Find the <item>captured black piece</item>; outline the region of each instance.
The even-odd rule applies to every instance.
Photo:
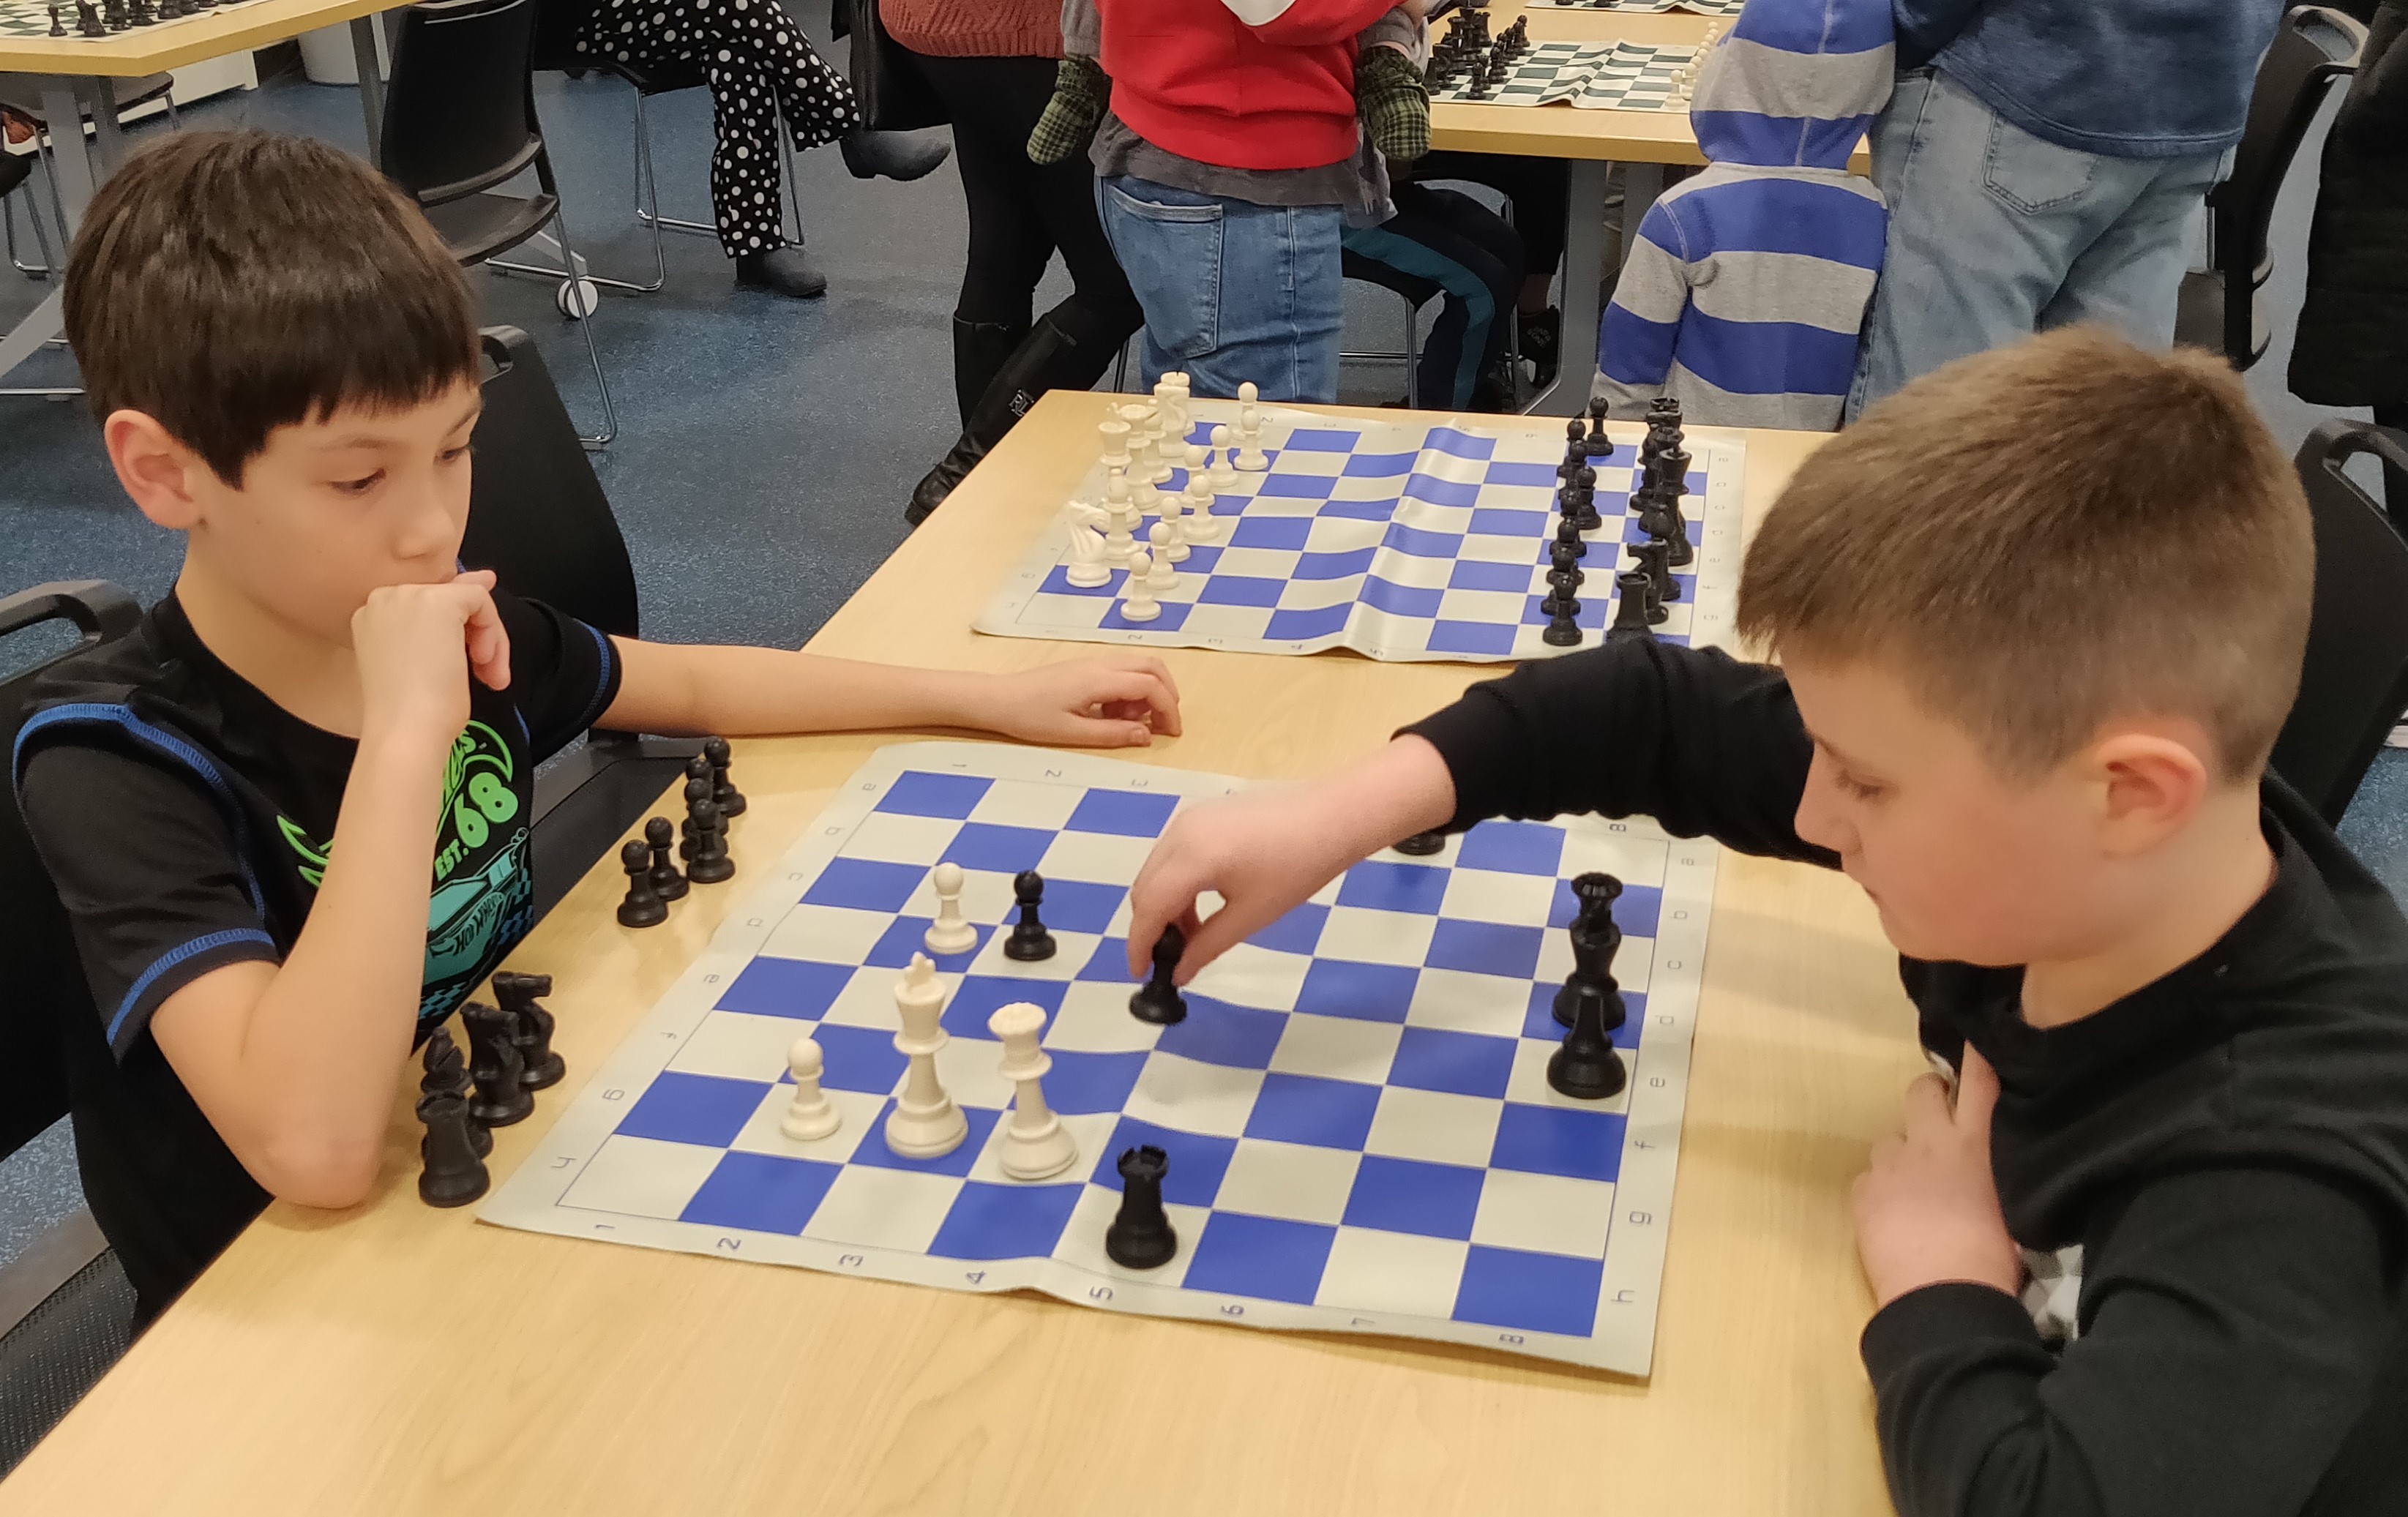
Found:
[[[523,1063],[512,1038],[511,1018],[498,1007],[471,1002],[460,1013],[469,1039],[475,1092],[469,1107],[469,1116],[490,1127],[509,1125],[524,1119],[533,1109],[533,1096],[523,1086]]]
[[[690,894],[689,883],[677,866],[672,851],[676,838],[676,829],[667,817],[652,817],[645,824],[644,835],[652,855],[650,877],[653,894],[665,902],[672,902]]]
[[[687,859],[686,877],[694,884],[717,883],[731,878],[735,870],[725,841],[724,823],[710,796],[710,782],[708,777],[688,779],[685,793],[693,832],[685,848]]]
[[[1105,1240],[1107,1256],[1114,1263],[1132,1269],[1152,1269],[1166,1264],[1176,1254],[1179,1240],[1163,1205],[1162,1183],[1168,1165],[1165,1151],[1150,1144],[1125,1150],[1116,1164],[1124,1183],[1124,1198],[1114,1220],[1108,1228]]]
[[[1397,852],[1411,856],[1431,856],[1442,852],[1445,845],[1445,836],[1442,832],[1431,831],[1414,835],[1398,842],[1394,846]]]
[[[530,1091],[551,1088],[566,1075],[565,1059],[550,1047],[557,1021],[539,1000],[552,991],[552,976],[501,970],[492,977],[493,990],[501,1007],[511,1017],[512,1041],[522,1059],[522,1087]]]
[[[465,1103],[471,1088],[466,1060],[447,1027],[439,1024],[430,1035],[423,1050],[423,1066],[421,1116],[425,1116],[424,1098],[439,1096],[455,1097]],[[481,1157],[490,1152],[493,1141],[489,1131],[481,1123],[468,1123],[470,1142],[476,1155]]]
[[[624,927],[640,928],[658,924],[667,920],[667,907],[655,891],[652,881],[652,852],[647,843],[640,839],[630,839],[623,845],[620,854],[623,869],[627,877],[627,890],[616,910],[616,921]]]
[[[1183,931],[1175,924],[1166,926],[1151,950],[1152,974],[1148,980],[1132,995],[1129,1004],[1131,1012],[1138,1020],[1159,1025],[1174,1024],[1184,1019],[1188,1008],[1173,979],[1174,971],[1185,949]]]
[[[713,737],[705,740],[701,753],[708,763],[712,782],[712,798],[724,820],[743,814],[749,803],[728,778],[733,757],[730,746],[724,737]]]
[[[417,1112],[426,1128],[421,1144],[423,1167],[417,1188],[423,1203],[447,1209],[471,1203],[484,1195],[490,1186],[490,1176],[471,1135],[481,1130],[470,1120],[467,1104],[455,1095],[429,1095],[418,1102]]]
[[[1016,962],[1037,962],[1052,958],[1056,951],[1055,941],[1039,917],[1044,884],[1041,876],[1034,869],[1018,872],[1013,880],[1014,896],[1018,909],[1018,920],[1003,949],[1006,957]]]

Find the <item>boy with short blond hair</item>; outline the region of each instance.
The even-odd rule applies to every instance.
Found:
[[[1178,731],[1176,692],[1150,657],[1065,664],[1004,677],[892,667],[763,649],[672,647],[609,636],[459,567],[480,395],[479,338],[460,270],[416,211],[364,163],[305,138],[188,132],[136,154],[93,200],[66,271],[66,325],[119,480],[147,517],[188,538],[178,584],[132,634],[64,663],[38,690],[11,759],[16,798],[71,923],[99,1020],[64,1027],[84,1191],[150,1317],[273,1195],[312,1207],[351,1207],[371,1191],[409,1051],[481,982],[532,923],[528,850],[535,767],[590,727],[734,734],[906,726],[978,727],[1036,740],[1123,747]]]
[[[1636,638],[1516,670],[1412,726],[1349,774],[1183,813],[1166,833],[1133,890],[1132,958],[1140,960],[1167,922],[1190,928],[1185,976],[1372,851],[1422,830],[1578,810],[1654,816],[1674,833],[1847,871],[1876,902],[1930,1052],[1958,1071],[1909,1091],[1904,1136],[1884,1140],[1854,1195],[1858,1248],[1878,1308],[1862,1340],[1893,1496],[1906,1516],[2370,1512],[2361,1461],[2395,1460],[2401,1369],[2377,1389],[2396,1333],[2408,1234],[2408,923],[2386,893],[2265,764],[2296,687],[2312,595],[2313,538],[2301,491],[2230,372],[2207,355],[2154,356],[2078,329],[1962,361],[1912,384],[1807,460],[1751,543],[1739,600],[1742,631],[1782,655],[1783,668]],[[1195,901],[1211,890],[1226,904],[1199,923]]]

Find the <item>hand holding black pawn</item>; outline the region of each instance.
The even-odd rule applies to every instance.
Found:
[[[455,1208],[477,1200],[489,1190],[490,1177],[475,1140],[484,1130],[470,1120],[468,1103],[454,1095],[437,1094],[423,1097],[416,1109],[425,1128],[421,1146],[423,1167],[417,1188],[423,1203],[439,1208]],[[483,1140],[489,1150],[490,1136]]]
[[[1125,1150],[1116,1164],[1124,1183],[1124,1198],[1104,1239],[1107,1255],[1113,1263],[1131,1269],[1152,1269],[1168,1262],[1177,1252],[1178,1238],[1162,1203],[1162,1181],[1168,1165],[1164,1150],[1149,1144]]]
[[[457,1098],[465,1103],[470,1088],[466,1062],[447,1027],[438,1025],[430,1035],[423,1052],[422,1098],[419,1109],[423,1120],[428,1100],[437,1097]],[[468,1123],[473,1152],[480,1158],[490,1152],[493,1144],[490,1133],[480,1123]]]
[[[550,1046],[556,1028],[556,1019],[539,1001],[552,991],[552,976],[503,971],[493,976],[492,984],[500,1008],[511,1017],[511,1039],[522,1059],[522,1087],[532,1092],[552,1087],[566,1075],[565,1058]]]
[[[524,1119],[533,1109],[533,1095],[522,1086],[523,1060],[513,1041],[510,1016],[497,1007],[471,1002],[461,1012],[472,1051],[471,1071],[476,1086],[468,1114],[489,1127],[509,1125]]]
[[[707,761],[713,786],[712,798],[723,819],[732,818],[744,812],[749,803],[728,778],[733,757],[730,746],[724,737],[711,737],[703,743],[703,756]]]
[[[1056,952],[1055,940],[1044,926],[1039,915],[1044,882],[1036,870],[1023,870],[1015,876],[1013,883],[1014,895],[1018,909],[1018,920],[1004,946],[1005,957],[1015,962],[1037,962],[1051,959]]]
[[[687,895],[690,891],[689,883],[678,867],[672,853],[676,829],[667,817],[652,817],[645,823],[645,837],[652,857],[650,879],[653,894],[664,902],[672,902]]]
[[[1653,637],[1647,608],[1651,583],[1643,570],[1632,569],[1620,572],[1615,578],[1617,603],[1615,616],[1607,632],[1608,639],[1635,636]]]
[[[631,839],[623,844],[620,855],[623,868],[627,878],[626,893],[616,910],[616,918],[620,925],[630,928],[641,928],[663,923],[668,916],[667,907],[655,891],[652,882],[652,850],[642,839]]]
[[[1174,971],[1186,948],[1182,930],[1174,924],[1166,926],[1152,948],[1152,976],[1132,995],[1129,1003],[1131,1013],[1140,1021],[1159,1025],[1174,1024],[1184,1019],[1188,1008],[1174,980]]]
[[[686,877],[694,884],[717,883],[731,878],[735,870],[725,843],[724,825],[710,796],[710,780],[706,777],[687,780],[685,796],[694,830]]]

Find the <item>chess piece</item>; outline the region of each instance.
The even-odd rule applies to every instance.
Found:
[[[1214,498],[1204,472],[1199,469],[1190,473],[1183,501],[1183,512],[1181,522],[1181,559],[1185,557],[1185,544],[1190,542],[1208,544],[1216,542],[1221,536],[1222,523],[1213,511]],[[1199,448],[1192,451],[1204,451]]]
[[[1568,551],[1574,559],[1585,557],[1586,540],[1582,537],[1578,522],[1574,516],[1568,515],[1560,519],[1553,549]]]
[[[1169,1025],[1182,1021],[1187,1013],[1186,1003],[1174,980],[1174,971],[1186,948],[1182,930],[1175,925],[1166,925],[1151,950],[1152,974],[1148,980],[1132,994],[1129,1004],[1132,1015],[1144,1022],[1158,1025]]]
[[[967,920],[960,901],[966,880],[959,865],[942,861],[932,870],[931,884],[938,902],[935,918],[924,934],[924,943],[929,954],[942,958],[968,952],[978,945],[978,929]]]
[[[68,35],[58,5],[55,0],[51,0],[48,7],[50,28],[47,35],[51,37],[62,37]]]
[[[1578,501],[1577,526],[1583,533],[1599,530],[1603,522],[1595,500],[1598,474],[1592,465],[1584,464],[1574,470],[1573,486]]]
[[[1623,1091],[1628,1076],[1609,1035],[1611,1030],[1623,1024],[1624,1009],[1620,994],[1576,979],[1567,984],[1573,996],[1573,1021],[1559,1048],[1550,1058],[1546,1072],[1548,1084],[1555,1092],[1578,1100],[1604,1100]]]
[[[675,829],[667,817],[656,815],[645,823],[645,839],[651,854],[650,880],[653,894],[665,903],[684,898],[690,892],[689,883],[675,863],[672,852]]]
[[[431,1206],[448,1209],[466,1205],[481,1197],[490,1186],[490,1176],[474,1143],[468,1104],[454,1095],[429,1095],[418,1102],[417,1112],[426,1128],[421,1143],[423,1168],[417,1186],[423,1202]]]
[[[463,1114],[471,1085],[466,1061],[447,1026],[439,1025],[429,1036],[422,1054],[423,1066],[421,1116],[424,1118],[426,1098],[450,1097],[463,1101]],[[471,1121],[467,1123],[470,1145],[480,1159],[491,1152],[493,1141],[490,1132],[482,1124]]]
[[[691,884],[721,883],[733,876],[735,868],[726,845],[725,824],[710,794],[710,780],[690,780],[687,787],[690,811],[695,823],[694,849],[686,868],[686,876]],[[698,785],[702,793],[698,799],[694,794]]]
[[[1241,481],[1232,458],[1233,451],[1230,430],[1226,424],[1214,424],[1210,434],[1211,448],[1208,483],[1215,494],[1235,491]]]
[[[712,785],[712,799],[724,820],[743,814],[749,804],[748,800],[733,784],[729,778],[732,762],[732,748],[725,738],[714,736],[704,739],[703,755],[709,762]]]
[[[108,29],[91,0],[76,0],[77,31],[79,36],[89,38],[107,36]],[[141,19],[138,0],[136,24],[149,24],[148,21]]]
[[[1018,919],[1004,946],[1005,957],[1015,962],[1039,962],[1052,958],[1056,951],[1056,942],[1041,922],[1039,914],[1044,885],[1041,876],[1036,870],[1024,870],[1015,876],[1013,885]]]
[[[805,1034],[790,1046],[787,1062],[796,1085],[796,1093],[779,1125],[782,1136],[796,1141],[810,1141],[834,1134],[841,1124],[841,1114],[822,1090],[823,1052],[814,1037]]]
[[[1127,479],[1116,470],[1107,475],[1105,497],[1108,528],[1104,542],[1104,555],[1108,563],[1125,565],[1136,550],[1133,537],[1134,527],[1140,514],[1131,499]]]
[[[1068,546],[1068,561],[1064,569],[1065,581],[1075,588],[1091,589],[1109,585],[1111,578],[1106,541],[1090,524],[1072,524]]]
[[[1617,603],[1615,617],[1607,633],[1608,639],[1629,636],[1653,636],[1646,611],[1646,604],[1650,582],[1643,571],[1634,569],[1620,572],[1615,578]]]
[[[1124,597],[1116,611],[1123,621],[1133,623],[1148,623],[1159,618],[1161,608],[1149,587],[1154,561],[1146,551],[1140,550],[1133,554],[1128,566],[1128,576],[1124,587]]]
[[[999,1165],[1009,1178],[1025,1181],[1043,1180],[1069,1168],[1079,1157],[1076,1142],[1046,1103],[1039,1081],[1053,1067],[1051,1059],[1039,1045],[1047,1014],[1035,1004],[1015,1001],[992,1013],[987,1026],[1004,1049],[999,1073],[1015,1084],[1015,1095],[1009,1122],[998,1145]]]
[[[1123,1152],[1116,1166],[1124,1182],[1124,1198],[1116,1216],[1106,1231],[1105,1247],[1109,1259],[1128,1269],[1152,1269],[1168,1262],[1177,1252],[1178,1238],[1163,1206],[1161,1186],[1168,1166],[1166,1152],[1153,1145],[1140,1145]]]
[[[679,856],[690,862],[695,851],[695,840],[697,830],[696,806],[709,798],[709,763],[697,753],[685,766],[686,780],[681,792],[686,809],[679,827],[680,838]]]
[[[902,1027],[893,1045],[909,1059],[904,1087],[883,1129],[887,1148],[905,1158],[935,1159],[953,1151],[968,1134],[967,1118],[943,1089],[936,1073],[935,1053],[951,1040],[939,1025],[945,993],[927,956],[914,953],[895,993]]]
[[[470,1001],[460,1013],[470,1042],[472,1077],[476,1085],[467,1114],[488,1127],[509,1125],[524,1119],[533,1109],[533,1095],[523,1087],[523,1062],[512,1039],[511,1018],[498,1007]]]
[[[667,919],[667,908],[653,890],[651,881],[651,852],[646,841],[631,838],[622,846],[621,862],[627,878],[627,891],[616,911],[616,920],[624,927],[639,928],[659,924]]]
[[[1131,464],[1129,450],[1130,428],[1128,422],[1116,417],[1108,419],[1097,424],[1102,445],[1101,460],[1108,471],[1116,468],[1125,471]]]
[[[152,0],[131,0],[131,25],[137,27],[146,27],[154,23],[158,19]],[[82,0],[79,0],[80,9]]]
[[[1177,528],[1169,521],[1157,521],[1149,532],[1149,540],[1152,546],[1147,571],[1142,580],[1144,589],[1151,594],[1157,597],[1176,588],[1179,580],[1173,565],[1174,554],[1184,557],[1185,546],[1177,541]]]
[[[1399,841],[1393,845],[1397,852],[1410,856],[1422,857],[1436,855],[1444,850],[1446,839],[1443,832],[1432,831],[1414,835]]]
[[[1667,541],[1670,550],[1669,562],[1674,565],[1686,565],[1694,560],[1694,549],[1688,538],[1685,520],[1679,504],[1686,489],[1686,476],[1691,458],[1676,439],[1656,458],[1655,494],[1659,514],[1658,528],[1649,529]]]
[[[556,1027],[556,1018],[541,1005],[539,998],[552,993],[552,977],[504,970],[492,976],[493,989],[499,1006],[511,1017],[512,1041],[522,1059],[522,1087],[532,1092],[552,1087],[566,1075],[565,1059],[550,1046]]]
[[[1630,550],[1641,569],[1649,576],[1652,597],[1660,608],[1663,603],[1678,599],[1680,592],[1677,579],[1671,572],[1669,562],[1670,543],[1658,539],[1640,544]]]
[[[1237,390],[1240,405],[1238,435],[1240,450],[1233,465],[1241,472],[1262,472],[1268,467],[1269,458],[1261,446],[1262,419],[1257,406],[1258,387],[1251,380],[1240,382]]]
[[[1571,1027],[1576,996],[1572,987],[1575,980],[1596,985],[1611,994],[1619,991],[1611,966],[1624,937],[1612,913],[1612,903],[1624,890],[1621,881],[1610,874],[1591,870],[1575,878],[1570,886],[1579,903],[1578,913],[1568,930],[1575,966],[1553,1002],[1553,1016],[1561,1026]]]

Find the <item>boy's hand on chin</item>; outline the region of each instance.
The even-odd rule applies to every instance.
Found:
[[[1999,1091],[1998,1076],[1970,1043],[1965,1050],[1953,1110],[1945,1083],[1936,1075],[1926,1075],[1911,1084],[1906,1097],[1904,1132],[1882,1139],[1872,1149],[1870,1168],[1854,1182],[1853,1209],[1860,1259],[1879,1307],[1925,1285],[1952,1281],[1985,1284],[2014,1295],[2023,1281],[2020,1253],[2005,1227],[1990,1165],[1990,1123]]]
[[[469,673],[494,690],[506,688],[509,682],[508,637],[491,596],[495,576],[490,571],[470,571],[440,583],[383,586],[372,592],[351,621],[352,643],[361,679],[363,735],[420,737],[448,745],[470,720]]]

